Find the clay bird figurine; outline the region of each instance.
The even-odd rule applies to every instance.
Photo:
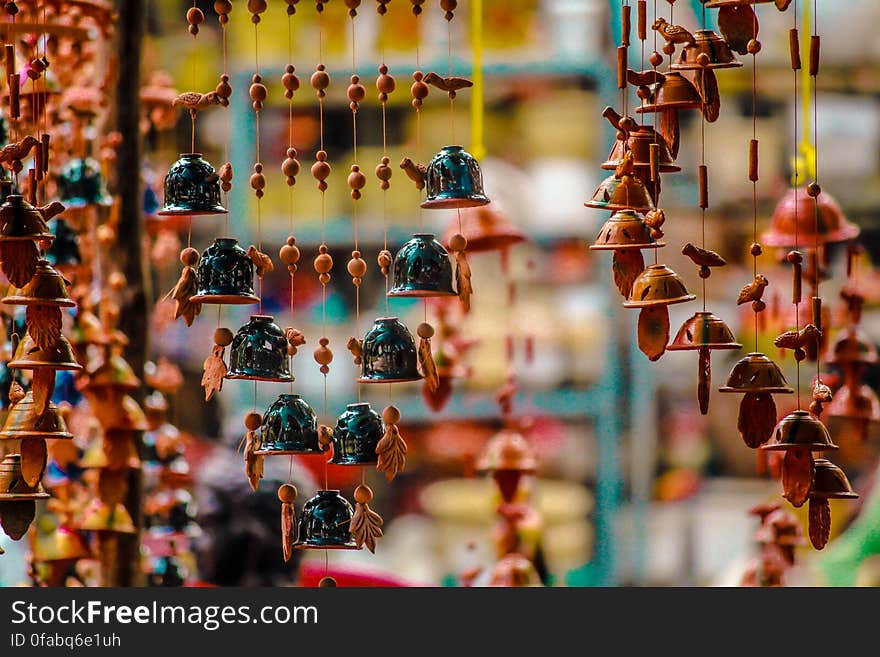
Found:
[[[832,399],[833,395],[831,388],[827,385],[817,380],[812,389],[812,401],[823,403],[830,403]]]
[[[635,170],[634,161],[634,157],[631,151],[626,151],[623,157],[615,169],[615,178],[621,179],[625,176],[630,176],[634,174]]]
[[[658,230],[662,227],[665,222],[665,213],[663,209],[657,208],[646,213],[644,220],[646,225],[653,229]]]
[[[740,292],[737,301],[737,306],[749,302],[757,301],[761,300],[765,289],[769,283],[767,279],[761,273],[755,276],[754,281],[743,287]]]
[[[346,344],[347,349],[351,352],[354,358],[354,364],[361,364],[363,352],[362,347],[364,342],[353,336],[349,338]]]
[[[9,144],[0,149],[0,163],[6,166],[15,173],[19,173],[23,167],[22,162],[28,155],[33,148],[42,143],[32,135],[28,135],[17,142]]]
[[[247,250],[247,257],[254,263],[256,270],[257,277],[262,277],[265,273],[274,271],[274,266],[270,257],[266,254],[258,250],[254,245],[250,245]]]
[[[694,44],[695,40],[692,34],[685,28],[681,26],[668,23],[663,17],[658,17],[652,25],[652,29],[658,32],[668,43],[677,44]]]
[[[821,330],[814,325],[810,323],[798,331],[795,330],[787,331],[779,335],[774,341],[775,346],[782,349],[803,349],[808,345],[817,341],[821,336]]]
[[[648,86],[663,83],[667,77],[658,71],[652,69],[639,72],[629,69],[627,71],[627,82],[632,85],[637,86]]]
[[[726,265],[726,260],[717,253],[713,251],[701,248],[696,246],[691,243],[687,243],[682,249],[682,254],[688,257],[697,265],[701,267],[722,267]]]
[[[217,176],[221,183],[221,188],[226,192],[230,191],[232,186],[233,174],[233,168],[231,162],[225,162],[217,171]]]
[[[424,78],[424,82],[446,92],[452,98],[454,98],[457,90],[474,86],[473,82],[466,78],[460,77],[443,77],[433,72],[429,72]]]
[[[296,348],[306,344],[306,340],[303,332],[292,327],[287,327],[285,331],[285,336],[290,346]]]
[[[54,201],[44,206],[35,208],[40,214],[46,223],[56,216],[62,213],[67,208],[59,201]]]
[[[400,168],[404,170],[406,174],[416,185],[419,190],[423,189],[425,184],[427,172],[426,167],[422,164],[413,162],[409,157],[404,157],[400,164]]]
[[[186,92],[178,95],[172,102],[172,107],[182,106],[190,111],[191,115],[195,115],[198,110],[204,109],[213,105],[224,105],[228,104],[228,100],[221,97],[214,91],[206,93]]]

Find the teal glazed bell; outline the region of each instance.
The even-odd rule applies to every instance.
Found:
[[[385,431],[384,423],[378,413],[371,408],[369,402],[359,402],[348,405],[346,411],[339,416],[332,438],[334,451],[333,456],[330,462],[339,465],[367,465],[377,463],[376,446],[383,436]]]
[[[263,455],[316,454],[321,452],[318,439],[316,414],[308,403],[298,394],[282,393],[263,415],[261,430],[261,447],[256,453]]]
[[[161,215],[187,215],[222,214],[228,212],[220,203],[221,188],[219,179],[212,165],[205,160],[200,153],[181,154],[179,160],[172,165],[165,177],[164,184],[164,205],[156,214]]]
[[[362,363],[362,374],[357,382],[364,383],[392,383],[417,381],[422,379],[417,366],[417,352],[414,338],[406,326],[399,321],[397,317],[383,317],[375,320],[373,327],[367,333],[363,341],[361,357]]]
[[[252,315],[248,323],[239,329],[231,344],[229,368],[224,378],[276,382],[291,382],[295,379],[291,375],[287,351],[287,340],[284,333],[273,320],[273,316],[263,315]]]
[[[227,237],[217,238],[202,254],[197,270],[198,289],[196,295],[190,299],[194,302],[212,304],[254,304],[259,302],[259,298],[254,295],[253,283],[254,275],[254,266],[246,251],[241,247],[236,239]]]
[[[63,168],[57,180],[58,195],[62,203],[69,209],[74,209],[92,205],[110,206],[113,200],[106,191],[99,163],[91,158],[73,158]]]
[[[429,297],[456,296],[453,287],[453,268],[448,252],[434,237],[432,233],[416,233],[398,252],[394,259],[393,270],[393,286],[387,295],[391,297]]]
[[[350,528],[353,512],[351,504],[341,495],[339,490],[318,490],[315,496],[305,503],[299,521],[299,539],[294,546],[299,549],[358,549],[351,533]]]
[[[482,176],[479,165],[474,157],[460,146],[446,146],[432,158],[426,170],[427,199],[421,203],[421,208],[440,209],[473,207],[489,204],[489,199],[484,195]]]

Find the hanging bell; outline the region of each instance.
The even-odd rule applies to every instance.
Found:
[[[810,245],[817,242],[822,245],[853,240],[859,236],[860,232],[859,226],[849,221],[835,199],[824,190],[817,199],[810,196],[805,186],[794,189],[789,189],[778,203],[771,218],[770,226],[761,236],[761,242],[768,246],[780,248],[793,248],[798,245]],[[816,214],[818,200],[818,235],[816,231]]]
[[[619,210],[609,218],[602,227],[594,243],[589,246],[590,250],[635,250],[660,248],[666,244],[657,241],[652,237],[650,227],[632,210]]]
[[[64,335],[60,335],[52,349],[45,350],[39,349],[30,335],[26,333],[14,355],[13,360],[8,363],[8,368],[30,370],[45,368],[56,370],[81,370],[81,366],[76,360],[70,344]]]
[[[842,469],[825,458],[817,458],[814,462],[813,482],[810,492],[810,498],[831,499],[859,498],[858,494],[853,490],[849,481]]]
[[[754,535],[755,540],[761,545],[772,544],[785,547],[792,547],[806,544],[806,539],[803,534],[803,530],[797,518],[787,509],[777,507],[765,516],[761,525]]]
[[[190,215],[223,214],[228,212],[220,203],[221,195],[220,180],[212,165],[202,158],[200,153],[183,154],[171,167],[165,177],[164,186],[164,205],[156,214],[161,215]]]
[[[673,71],[664,74],[665,80],[659,83],[653,88],[649,103],[636,108],[636,113],[650,113],[674,109],[678,110],[701,109],[703,104],[703,100],[693,83],[692,83],[680,73]]]
[[[74,318],[70,334],[70,341],[73,346],[77,348],[83,347],[79,350],[84,354],[88,345],[98,345],[105,346],[110,344],[111,339],[104,325],[98,317],[92,311],[80,308]]]
[[[477,471],[491,474],[496,483],[504,501],[510,503],[514,501],[519,484],[523,475],[532,473],[537,469],[538,459],[532,446],[519,432],[505,429],[494,435],[487,443],[477,461]]]
[[[91,392],[107,389],[123,391],[131,391],[140,390],[141,382],[128,362],[120,353],[110,353],[104,349],[105,353],[89,363],[86,369],[87,378],[81,389]]]
[[[710,0],[704,3],[706,8],[719,8],[727,6],[757,5],[758,4],[768,4],[774,1],[778,6],[785,0]]]
[[[421,203],[421,208],[438,209],[474,207],[489,204],[489,199],[484,195],[482,175],[479,165],[474,157],[460,146],[446,146],[433,157],[426,169],[427,199]]]
[[[2,298],[2,303],[13,305],[37,305],[63,307],[73,307],[77,305],[69,296],[65,279],[45,258],[39,258],[36,271],[32,279],[16,294]]]
[[[771,451],[784,451],[797,449],[806,450],[813,452],[818,451],[835,450],[839,447],[833,443],[828,431],[822,422],[808,411],[802,410],[796,410],[783,418],[776,426],[773,436],[769,442],[761,446],[760,449]]]
[[[601,169],[614,170],[623,162],[626,151],[633,155],[633,166],[641,168],[650,168],[651,164],[650,151],[652,144],[656,144],[658,148],[657,160],[660,172],[669,173],[681,171],[681,167],[675,163],[673,155],[665,138],[651,126],[641,125],[634,131],[630,132],[626,141],[616,140],[606,162],[601,165]]]
[[[21,458],[19,454],[7,454],[0,463],[0,501],[30,500],[45,499],[49,497],[38,482],[34,487],[28,486],[21,472]]]
[[[350,525],[353,514],[353,509],[350,503],[340,495],[340,490],[318,490],[315,496],[308,500],[303,507],[299,520],[299,538],[294,547],[300,549],[358,549],[350,531]]]
[[[463,209],[451,223],[444,240],[447,245],[454,234],[460,233],[467,239],[467,253],[473,253],[495,251],[502,251],[524,241],[526,236],[511,224],[506,213],[500,207],[497,202],[493,202],[488,205]]]
[[[673,341],[666,349],[673,351],[678,350],[684,351],[704,349],[715,350],[728,350],[741,349],[742,345],[736,342],[730,329],[723,320],[710,312],[702,311],[696,313],[683,323]]]
[[[849,326],[839,332],[826,357],[826,362],[831,365],[844,366],[852,364],[874,364],[878,362],[878,355],[875,345],[857,326]]]
[[[67,562],[72,563],[79,559],[91,557],[91,553],[85,541],[81,535],[66,525],[59,525],[49,515],[43,515],[36,523],[37,530],[31,541],[34,562],[53,564],[60,562]]]
[[[0,436],[0,440],[8,440],[34,438],[39,439],[72,439],[73,435],[67,431],[67,427],[64,419],[55,404],[50,402],[45,413],[40,414],[34,401],[34,394],[32,390],[27,392],[24,398],[10,408],[5,420]]]
[[[259,298],[254,295],[253,283],[254,275],[254,264],[235,238],[223,237],[216,239],[203,253],[199,262],[197,272],[198,287],[196,294],[190,300],[195,303],[222,304],[252,304],[259,303]]]
[[[260,440],[260,448],[254,453],[265,456],[299,454],[314,454],[321,453],[318,438],[316,414],[307,402],[298,394],[282,393],[263,415]]]
[[[54,240],[54,236],[44,219],[42,214],[19,194],[9,194],[0,208],[0,242],[20,240]]]
[[[831,417],[837,417],[866,422],[880,422],[880,401],[872,388],[867,385],[857,385],[853,386],[844,384],[834,394],[831,401],[825,409]]]
[[[103,393],[91,394],[91,400],[95,415],[105,431],[116,431],[120,432],[133,431],[145,431],[149,429],[145,414],[139,403],[131,395],[115,392]]]
[[[457,294],[453,288],[453,268],[447,251],[434,237],[432,233],[417,233],[396,254],[393,265],[393,285],[387,295],[391,297],[430,297],[453,296]]]
[[[785,378],[778,365],[765,355],[757,352],[748,354],[735,365],[728,378],[726,385],[718,389],[724,393],[772,393],[793,394],[794,390],[788,386]]]
[[[333,448],[333,456],[330,462],[339,465],[369,465],[378,463],[376,448],[385,433],[385,426],[379,414],[371,408],[369,403],[365,402],[349,403],[346,410],[339,416],[332,436]]]
[[[58,196],[68,209],[73,210],[92,205],[110,206],[113,198],[107,193],[101,172],[99,163],[91,158],[73,158],[62,168],[56,182]]]
[[[604,179],[588,201],[583,204],[587,207],[612,211],[632,210],[643,214],[652,211],[655,207],[649,191],[642,181],[636,176],[625,176],[618,178],[613,174]]]
[[[138,533],[130,514],[123,504],[119,503],[112,506],[95,497],[91,501],[84,511],[82,519],[78,528],[85,531],[93,531],[131,534]]]
[[[358,383],[392,383],[417,381],[422,379],[417,366],[418,356],[414,338],[405,325],[400,322],[397,317],[382,317],[376,319],[372,327],[364,337],[361,356],[362,374],[358,379]]]
[[[659,264],[654,264],[648,266],[636,279],[633,287],[631,297],[622,304],[626,308],[641,308],[659,306],[666,306],[690,301],[696,298],[696,295],[688,293],[683,281],[675,272],[665,265]]]
[[[743,65],[741,61],[737,60],[732,50],[724,39],[711,29],[702,29],[694,32],[694,42],[686,45],[682,50],[678,61],[670,65],[671,70],[683,70],[718,69],[739,67]]]
[[[291,375],[289,359],[287,353],[287,340],[284,333],[270,315],[252,315],[248,323],[240,328],[233,339],[230,350],[229,368],[224,378],[277,382],[292,382],[295,378]]]

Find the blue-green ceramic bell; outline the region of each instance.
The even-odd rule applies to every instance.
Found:
[[[172,165],[165,177],[164,184],[164,204],[158,215],[186,215],[219,214],[228,212],[220,203],[221,194],[220,181],[212,165],[202,158],[200,153],[181,154],[179,160]]]
[[[427,167],[426,176],[427,197],[420,207],[436,209],[473,207],[489,204],[489,199],[484,195],[482,176],[479,165],[474,157],[460,146],[446,146],[432,158]]]
[[[213,304],[253,304],[259,302],[259,298],[254,295],[253,283],[254,275],[254,265],[236,239],[228,237],[217,238],[202,254],[197,270],[198,289],[196,295],[190,299],[194,302]]]
[[[315,496],[308,500],[303,507],[299,521],[299,539],[294,546],[301,549],[358,549],[350,531],[350,524],[353,514],[352,506],[345,498],[341,496],[339,490],[318,490]]]
[[[292,382],[294,379],[290,372],[286,337],[280,327],[274,323],[272,315],[252,315],[248,323],[239,329],[231,344],[229,367],[225,379],[242,379],[277,382]]]
[[[257,453],[265,455],[308,454],[321,453],[318,441],[316,414],[307,402],[298,394],[282,393],[264,414],[261,429],[261,445]]]
[[[399,321],[397,317],[383,317],[375,320],[372,328],[367,332],[362,344],[362,374],[358,381],[362,383],[391,383],[422,380],[417,367],[417,352],[414,338],[406,326]]]
[[[99,163],[91,158],[72,158],[62,169],[57,180],[57,189],[59,198],[68,210],[93,205],[109,205],[113,202],[106,190],[101,172]]]
[[[370,404],[366,402],[348,404],[346,411],[340,415],[333,433],[333,456],[330,462],[339,465],[367,465],[377,463],[376,446],[383,436],[385,431],[384,423],[378,413],[370,408]]]
[[[81,264],[81,258],[77,233],[71,229],[65,220],[59,217],[52,220],[50,228],[55,237],[45,256],[54,267],[72,267]]]
[[[412,297],[436,297],[457,295],[453,288],[453,268],[447,251],[434,237],[432,233],[416,233],[398,252],[394,259],[392,276],[393,285],[387,296]]]

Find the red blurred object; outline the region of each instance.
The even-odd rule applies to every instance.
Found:
[[[816,200],[809,196],[805,187],[800,187],[795,190],[788,189],[772,214],[770,227],[761,235],[761,242],[770,247],[787,248],[814,244],[818,240],[819,244],[825,244],[853,240],[859,236],[860,228],[848,220],[834,198],[826,192],[822,192]],[[819,212],[818,223],[818,236],[816,232],[816,203],[818,199]]]
[[[299,586],[306,587],[318,587],[319,581],[326,576],[334,577],[338,587],[420,587],[433,586],[429,584],[413,582],[390,574],[379,571],[360,569],[354,567],[332,566],[328,569],[321,563],[303,562],[300,568]]]

